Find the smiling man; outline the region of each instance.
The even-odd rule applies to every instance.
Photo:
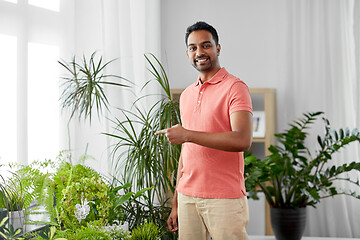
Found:
[[[185,38],[187,49],[186,53],[191,63],[199,73],[197,80],[183,91],[180,98],[180,109],[182,124],[158,131],[156,134],[165,134],[172,144],[182,144],[182,148],[178,170],[176,191],[173,200],[172,210],[168,220],[168,228],[174,232],[179,230],[179,240],[208,240],[209,236],[214,240],[243,240],[247,239],[246,229],[249,217],[244,179],[244,165],[243,152],[249,149],[252,139],[252,109],[251,100],[248,88],[244,82],[227,72],[225,68],[220,68],[219,57],[221,48],[216,30],[210,25],[204,22],[198,22],[188,27]]]

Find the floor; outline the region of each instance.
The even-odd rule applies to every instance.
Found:
[[[337,238],[319,237],[303,237],[302,240],[360,240],[360,238]],[[249,239],[247,240],[276,240],[274,236],[249,236]]]

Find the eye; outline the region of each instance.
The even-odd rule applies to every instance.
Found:
[[[206,44],[202,47],[206,49],[211,48],[211,44]]]
[[[191,52],[196,50],[196,47],[194,46],[191,46],[187,49]]]

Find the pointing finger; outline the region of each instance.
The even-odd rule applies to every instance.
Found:
[[[167,129],[162,129],[164,130],[160,130],[154,133],[156,134],[154,135],[165,134],[167,133]]]

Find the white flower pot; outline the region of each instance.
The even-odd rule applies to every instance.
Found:
[[[25,219],[25,209],[17,211],[11,211],[7,214],[9,214],[9,219],[8,228],[12,225],[15,231],[20,228],[22,231],[23,234],[25,231],[25,227],[24,223]]]

